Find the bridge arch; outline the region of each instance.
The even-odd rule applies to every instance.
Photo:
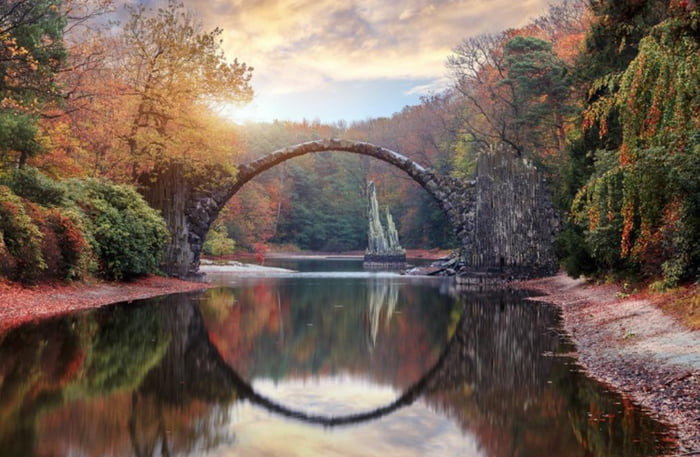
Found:
[[[431,169],[427,169],[403,155],[396,152],[370,143],[337,139],[327,139],[307,142],[281,149],[246,164],[240,165],[236,182],[231,189],[232,197],[242,186],[261,173],[290,159],[311,153],[332,151],[347,152],[372,157],[390,164],[404,171],[419,184],[439,203],[445,199],[445,193],[441,189],[441,180]]]
[[[471,199],[464,199],[471,186],[456,179],[439,175],[431,169],[427,168],[396,152],[370,143],[337,139],[324,139],[304,143],[280,149],[248,163],[238,165],[238,175],[227,184],[218,189],[203,191],[189,199],[189,207],[185,208],[186,222],[179,227],[183,233],[178,234],[174,233],[174,240],[187,240],[188,247],[183,244],[176,246],[177,252],[166,255],[170,269],[169,273],[179,276],[191,276],[197,274],[200,256],[206,234],[225,204],[248,182],[265,171],[290,159],[312,153],[335,151],[352,153],[372,157],[390,164],[403,171],[420,185],[435,199],[439,206],[446,214],[459,239],[465,242],[467,232],[464,228],[465,203],[469,203]]]
[[[238,174],[211,184],[201,177],[195,182],[181,170],[171,169],[165,172],[170,179],[156,180],[171,188],[156,187],[143,189],[145,197],[154,207],[161,209],[171,234],[171,240],[166,248],[163,268],[166,273],[177,277],[198,278],[201,251],[208,231],[224,206],[241,187],[261,173],[287,160],[307,154],[328,151],[339,151],[369,156],[388,163],[404,171],[430,194],[447,216],[460,243],[462,260],[468,271],[500,276],[522,278],[554,274],[558,269],[558,262],[553,247],[559,224],[559,217],[551,202],[547,179],[528,161],[516,156],[508,145],[497,145],[481,150],[477,155],[475,177],[472,181],[459,180],[424,167],[397,152],[368,143],[335,139],[324,139],[281,149],[251,162],[238,165]]]

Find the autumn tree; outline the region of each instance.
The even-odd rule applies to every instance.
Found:
[[[549,151],[562,149],[565,140],[564,119],[567,109],[568,86],[565,78],[567,65],[555,55],[551,43],[535,37],[517,36],[511,38],[505,33],[498,35],[484,35],[463,41],[455,50],[455,54],[449,58],[448,64],[455,78],[455,89],[466,98],[467,104],[463,119],[468,131],[476,141],[486,144],[504,142],[512,146],[518,154],[545,154]]]
[[[507,78],[506,64],[502,50],[506,38],[504,33],[498,34],[486,34],[465,39],[454,49],[454,54],[448,58],[448,67],[453,74],[455,88],[465,99],[469,106],[463,114],[462,121],[475,142],[485,145],[500,141],[510,144],[519,152],[522,148],[519,143],[518,133],[513,122],[516,112],[512,85],[499,83]]]
[[[103,176],[95,158],[104,155],[105,144],[116,144],[118,140],[115,130],[119,124],[116,120],[125,116],[118,94],[124,92],[115,90],[116,74],[110,66],[113,50],[118,48],[110,31],[114,24],[107,19],[114,10],[113,0],[62,0],[62,13],[66,21],[63,36],[67,57],[57,72],[56,80],[61,89],[60,96],[56,103],[47,104],[41,115],[40,132],[44,153],[31,159],[28,164],[40,168],[43,172],[56,177]],[[113,160],[109,167],[100,163],[104,169],[115,169]]]
[[[209,152],[182,146],[186,136],[201,129],[200,120],[190,114],[193,110],[207,108],[213,103],[222,102],[244,103],[252,98],[252,90],[249,84],[253,69],[235,59],[229,63],[221,48],[221,29],[217,28],[207,32],[203,31],[183,5],[175,0],[169,0],[167,6],[152,13],[142,5],[130,8],[130,17],[123,30],[125,82],[130,91],[131,115],[124,139],[134,179],[171,160],[187,163],[197,156],[204,157]]]

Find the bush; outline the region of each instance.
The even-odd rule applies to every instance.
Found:
[[[37,169],[30,167],[13,170],[10,174],[5,183],[16,195],[42,206],[49,206],[54,207],[65,206],[66,202],[66,187],[61,183],[53,180],[39,172]]]
[[[92,252],[81,216],[74,210],[68,209],[64,210],[50,209],[47,215],[47,226],[54,233],[60,255],[56,269],[57,277],[68,280],[81,279],[94,270],[94,261]]]
[[[24,201],[5,186],[0,186],[0,237],[2,241],[0,245],[0,273],[12,280],[27,282],[35,281],[47,267],[42,251],[43,235],[28,213]]]
[[[572,223],[567,223],[564,228],[557,236],[555,247],[559,258],[566,272],[571,276],[575,278],[593,275],[597,270],[597,265],[591,254],[587,245],[581,228]]]
[[[98,258],[100,274],[111,279],[125,279],[157,271],[159,266],[163,246],[168,236],[166,225],[158,213],[148,205],[140,195],[131,187],[123,185],[116,185],[92,179],[87,180],[73,180],[68,182],[68,196],[84,212],[92,246]]]
[[[74,180],[65,184],[52,181],[34,169],[13,171],[4,181],[11,187],[0,185],[0,275],[16,281],[31,282],[41,279],[79,279],[96,270],[102,275],[111,279],[127,278],[157,271],[162,248],[168,234],[165,224],[155,210],[151,209],[133,188],[91,180],[84,181]]]
[[[89,272],[91,263],[91,250],[84,233],[79,216],[75,211],[53,208],[46,208],[15,195],[8,187],[0,186],[0,275],[5,276],[12,280],[27,282],[33,282],[40,279],[80,279]]]
[[[207,235],[207,237],[203,246],[203,252],[208,255],[215,256],[231,255],[235,250],[235,241],[228,237],[227,228],[223,225],[218,225],[211,228]]]

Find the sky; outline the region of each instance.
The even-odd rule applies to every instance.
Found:
[[[522,26],[546,12],[550,0],[409,0],[405,1],[355,0],[184,0],[185,5],[198,17],[206,31],[218,26],[223,29],[223,49],[230,59],[236,58],[254,67],[252,84],[255,91],[255,99],[245,107],[227,107],[222,113],[237,121],[303,120],[327,122],[364,120],[369,118],[390,116],[407,105],[417,104],[421,95],[447,87],[450,82],[445,63],[453,48],[467,37]]]

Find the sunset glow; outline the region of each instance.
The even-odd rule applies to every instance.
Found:
[[[514,2],[503,0],[488,1],[462,0],[412,0],[398,3],[375,0],[340,2],[329,0],[218,0],[206,2],[187,0],[184,4],[198,16],[207,30],[217,26],[223,28],[224,48],[230,59],[237,58],[255,67],[253,83],[256,93],[254,101],[245,108],[237,107],[226,110],[227,114],[235,119],[271,120],[275,118],[295,120],[318,118],[322,121],[351,120],[390,115],[408,104],[416,103],[421,95],[447,86],[445,62],[452,49],[464,38],[524,25],[530,20],[543,14],[550,2],[546,0]]]

